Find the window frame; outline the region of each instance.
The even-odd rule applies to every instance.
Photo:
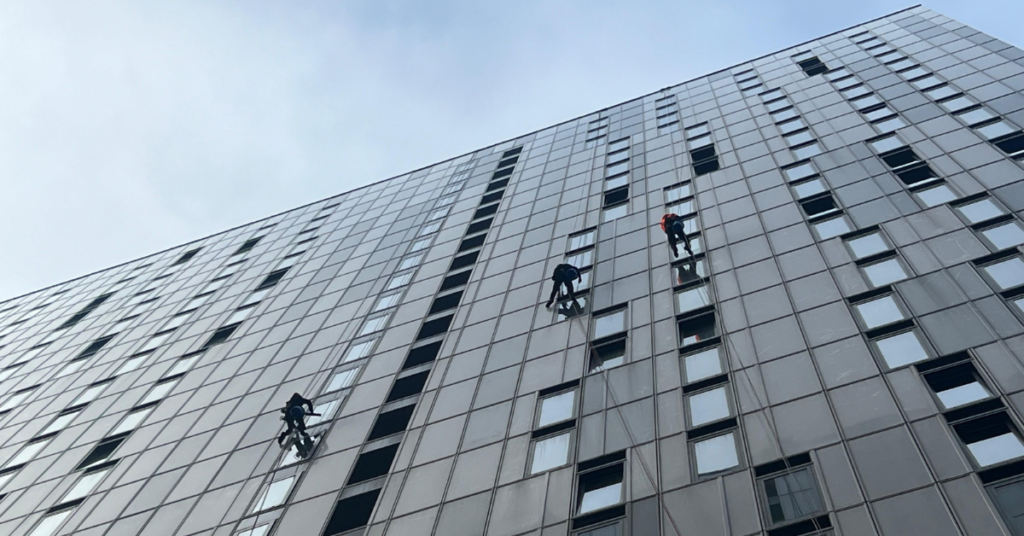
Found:
[[[794,524],[818,517],[828,512],[828,508],[823,495],[817,472],[813,463],[808,462],[799,465],[789,466],[776,472],[756,477],[755,484],[759,505],[763,514],[763,518],[766,530]],[[805,470],[810,472],[816,495],[821,509],[797,518],[775,521],[772,515],[766,486],[768,481],[800,472]]]

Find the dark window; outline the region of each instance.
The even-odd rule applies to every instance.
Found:
[[[81,310],[62,324],[58,329],[65,329],[73,326],[86,317],[90,312],[98,307],[106,301],[114,293],[107,293],[95,298]]]
[[[262,236],[250,239],[243,243],[232,255],[237,255],[245,253],[249,251],[258,244],[262,237]]]
[[[431,315],[457,307],[462,296],[462,291],[440,296],[435,297],[428,314]]]
[[[1009,416],[1004,411],[954,425],[954,429],[973,459],[976,466],[985,468],[1024,457],[1024,442]]]
[[[827,66],[818,58],[815,56],[799,62],[798,63],[808,77],[814,76],[825,72],[829,70]]]
[[[486,187],[485,193],[505,188],[510,180],[508,179],[503,179],[501,180],[496,180],[489,183],[487,189]]]
[[[522,151],[523,147],[519,146],[508,150],[503,153],[502,159],[508,158],[512,156],[519,155]]]
[[[348,482],[349,485],[373,479],[387,474],[390,468],[398,449],[399,443],[360,454]]]
[[[838,208],[834,200],[830,194],[801,202],[802,207],[807,216],[812,218],[817,216],[821,216],[837,212]]]
[[[479,251],[475,251],[454,258],[449,268],[449,272],[457,269],[472,265],[475,263],[479,255]]]
[[[420,340],[446,333],[452,321],[454,315],[449,315],[447,316],[425,322],[418,333],[416,340]]]
[[[501,169],[497,171],[493,174],[492,180],[499,179],[510,176],[513,172],[515,168],[509,167],[510,168]]]
[[[288,270],[288,268],[278,270],[274,271],[267,275],[265,278],[255,290],[261,290],[267,288],[273,287],[284,277]]]
[[[467,283],[472,272],[468,270],[463,272],[458,273],[447,276],[443,281],[440,290],[442,291],[462,286]]]
[[[410,405],[387,412],[381,413],[378,417],[366,440],[370,441],[389,436],[404,431],[407,427],[416,406],[414,403]]]
[[[680,321],[678,325],[679,331],[680,346],[685,346],[695,344],[713,338],[717,336],[717,329],[714,312],[703,315],[687,318]]]
[[[472,249],[482,246],[486,238],[486,234],[481,234],[476,236],[468,238],[463,239],[458,248],[458,252],[461,252]]]
[[[487,230],[493,222],[493,218],[479,221],[473,223],[468,227],[467,231],[467,235]]]
[[[491,193],[484,196],[479,204],[480,205],[486,205],[490,203],[496,202],[502,199],[505,190],[495,192]]]
[[[593,373],[600,372],[623,364],[626,360],[627,348],[627,338],[623,337],[592,348],[589,367],[589,371]]]
[[[577,498],[576,513],[580,515],[610,507],[621,503],[624,477],[624,467],[622,463],[617,463],[612,465],[580,474]]]
[[[79,354],[74,359],[79,359],[85,358],[95,354],[113,339],[113,335],[95,340]]]
[[[1002,515],[1004,520],[1014,535],[1020,536],[1024,536],[1024,479],[1011,482],[996,484],[989,488]]]
[[[924,181],[930,180],[938,177],[936,173],[926,164],[922,164],[918,165],[914,165],[904,170],[897,172],[897,175],[904,184],[911,185]]]
[[[1024,153],[1024,134],[1018,133],[1004,139],[992,142],[1000,149],[1011,156],[1018,157]]]
[[[407,369],[429,362],[434,361],[439,353],[443,341],[437,341],[432,343],[417,347],[411,349],[403,365],[403,369]]]
[[[124,435],[115,438],[104,440],[97,444],[76,468],[77,471],[100,463],[108,459],[118,447],[128,436]]]
[[[472,219],[475,220],[484,217],[490,216],[496,213],[499,203],[494,204],[490,205],[477,209],[473,215]]]
[[[176,262],[172,264],[172,266],[177,265],[183,264],[187,262],[193,258],[202,248],[197,248],[184,253]]]
[[[337,502],[324,532],[324,536],[331,536],[352,530],[367,524],[373,511],[380,489],[345,498]]]
[[[518,155],[514,157],[508,158],[502,160],[498,163],[497,168],[502,168],[516,164],[518,159]]]
[[[222,343],[226,341],[233,333],[237,328],[239,324],[223,327],[217,330],[203,346],[203,350]]]
[[[825,510],[817,485],[813,471],[810,465],[791,470],[786,473],[774,475],[761,480],[759,488],[763,495],[762,499],[768,518],[769,526],[775,526],[788,523],[809,517]]]
[[[422,372],[401,378],[396,381],[388,395],[386,402],[390,402],[401,399],[421,393],[429,375],[429,371]]]
[[[895,169],[921,161],[921,159],[916,155],[912,149],[908,148],[903,148],[892,153],[882,157],[882,158],[889,167]]]

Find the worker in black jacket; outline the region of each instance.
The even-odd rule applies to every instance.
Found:
[[[558,264],[554,270],[551,279],[554,283],[549,299],[545,305],[549,309],[559,295],[562,285],[566,287],[568,296],[575,302],[575,298],[573,285],[573,281],[582,282],[582,277],[579,269],[569,264]]]

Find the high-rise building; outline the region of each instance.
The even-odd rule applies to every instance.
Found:
[[[21,297],[0,303],[0,534],[18,536],[261,536],[278,535],[467,536],[1024,535],[1024,227],[1019,217],[1024,206],[1024,52],[937,13],[915,7],[503,143]],[[294,391],[311,399],[319,416],[306,417],[315,448],[306,460],[277,444],[282,406]],[[546,309],[553,268],[565,262],[581,269],[575,296]],[[666,212],[682,216],[694,256],[674,256],[658,223]]]

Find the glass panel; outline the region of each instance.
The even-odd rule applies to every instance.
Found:
[[[928,207],[932,207],[957,199],[957,195],[945,184],[916,192],[919,199]]]
[[[305,421],[308,428],[330,419],[337,407],[340,403],[342,399],[336,399],[328,402],[315,405],[313,412],[321,415],[317,416],[309,416]]]
[[[588,250],[577,253],[571,256],[566,259],[566,264],[568,264],[580,268],[588,266],[592,264],[593,250]]]
[[[785,137],[786,142],[791,146],[799,145],[805,143],[812,141],[815,139],[810,131],[805,131],[786,136]]]
[[[630,138],[622,138],[624,139],[617,140],[608,144],[608,151],[613,152],[617,151],[621,149],[629,146]]]
[[[980,200],[956,207],[959,212],[972,224],[978,223],[987,220],[1003,215],[1004,211],[999,207],[989,198],[985,198]]]
[[[555,423],[567,420],[573,417],[575,404],[574,405],[576,391],[573,390],[540,399],[540,411],[537,426],[539,428]]]
[[[688,200],[675,203],[675,204],[670,205],[666,208],[666,212],[682,216],[690,214],[696,211],[693,199],[688,199]]]
[[[601,372],[621,365],[625,362],[626,348],[625,339],[621,339],[610,343],[602,345],[592,350],[590,368],[590,372]]]
[[[596,232],[592,231],[576,235],[570,237],[570,244],[569,246],[570,250],[574,250],[593,245],[595,240]]]
[[[605,184],[605,191],[609,191],[618,188],[628,185],[629,181],[629,177],[627,173],[613,178],[606,179]]]
[[[694,126],[686,128],[686,136],[688,139],[703,135],[709,133],[708,123],[703,124]]]
[[[934,100],[940,100],[948,97],[953,95],[958,92],[946,84],[926,91],[927,95]]]
[[[140,405],[145,404],[163,399],[174,387],[177,383],[177,379],[172,381],[168,381],[157,384],[150,392],[140,403]]]
[[[873,286],[878,287],[908,278],[902,265],[897,259],[893,258],[879,263],[869,265],[862,268],[866,277]]]
[[[774,121],[779,122],[794,118],[799,116],[794,109],[788,109],[777,112],[771,114]]]
[[[889,368],[894,368],[926,360],[929,356],[914,330],[893,336],[873,341]]]
[[[187,319],[190,315],[187,313],[185,314],[177,315],[168,320],[162,328],[161,326],[161,331],[176,329],[178,327],[184,324]]]
[[[917,80],[911,82],[912,85],[919,89],[927,88],[942,83],[939,79],[932,75],[931,75],[924,78]]]
[[[607,208],[603,211],[602,220],[603,224],[628,215],[628,204],[623,204],[615,207]]]
[[[679,186],[673,187],[665,191],[665,201],[670,202],[679,200],[683,198],[692,196],[692,186],[688,183]]]
[[[62,499],[61,502],[67,502],[79,499],[88,495],[99,483],[107,473],[108,469],[87,474],[81,477]]]
[[[1010,431],[1003,434],[976,442],[967,445],[971,453],[980,466],[984,467],[1023,456],[1024,456],[1024,445],[1018,437]]]
[[[258,512],[270,508],[277,506],[283,503],[287,496],[295,476],[280,480],[271,484],[260,499],[254,506],[252,513]]]
[[[819,143],[814,143],[798,148],[793,148],[792,151],[797,159],[805,159],[817,155],[821,153],[821,149]]]
[[[70,508],[44,517],[41,521],[28,536],[50,536],[54,535],[66,519],[76,509]]]
[[[0,411],[5,411],[10,410],[16,407],[26,400],[31,393],[31,391],[24,391],[26,392],[16,393],[10,396],[0,407]]]
[[[239,307],[243,307],[259,303],[269,294],[271,289],[267,288],[262,290],[255,291],[249,295],[249,296]]]
[[[352,385],[358,373],[358,368],[353,368],[338,373],[334,375],[325,391],[326,392],[330,392],[346,388]]]
[[[831,218],[833,219],[823,220],[813,225],[821,240],[826,240],[840,235],[849,232],[851,229],[848,223],[844,217]]]
[[[820,179],[814,179],[809,181],[793,185],[793,189],[797,196],[797,197],[801,199],[826,191],[826,188]]]
[[[425,249],[431,244],[432,238],[426,238],[414,242],[409,251],[414,252],[419,251]]]
[[[629,165],[628,161],[624,162],[621,162],[607,166],[606,171],[606,177],[609,177],[624,173],[629,171]]]
[[[79,412],[60,415],[53,420],[43,431],[40,435],[44,435],[62,430],[73,421]]]
[[[867,329],[871,329],[905,319],[904,315],[891,295],[887,295],[871,301],[859,303],[854,306],[864,323]]]
[[[982,267],[998,286],[1000,290],[1004,290],[1024,284],[1024,261],[1019,257],[1013,257],[1013,258],[997,263]]]
[[[441,228],[442,222],[440,221],[437,221],[424,225],[417,234],[417,236],[424,236],[435,232]]]
[[[873,149],[878,153],[884,153],[903,146],[905,145],[897,136],[893,135],[870,143]]]
[[[398,266],[398,271],[404,270],[418,266],[423,256],[422,253],[418,255],[410,256],[403,259],[399,267]]]
[[[691,425],[695,427],[710,422],[722,419],[731,416],[731,412],[725,387],[720,387],[712,390],[692,395],[688,397],[688,402],[690,413]]]
[[[166,376],[172,376],[186,372],[187,372],[198,359],[200,355],[193,355],[193,356],[182,358],[176,361],[173,367],[167,372]]]
[[[965,96],[962,95],[949,100],[938,103],[951,112],[956,112],[974,105],[975,103]]]
[[[998,121],[975,129],[987,139],[990,140],[1015,132],[1016,130],[1003,121]]]
[[[341,362],[343,363],[359,359],[368,356],[376,340],[376,338],[355,343],[349,348]]]
[[[683,358],[685,379],[687,384],[722,374],[724,372],[719,352],[719,348],[715,347],[707,350],[688,355]]]
[[[1016,222],[1010,222],[1005,224],[990,228],[981,232],[997,249],[1004,249],[1017,246],[1024,244],[1024,232]]]
[[[617,504],[621,502],[622,490],[622,467],[618,466],[588,474],[581,478],[581,497],[579,509],[579,513],[582,514]]]
[[[801,468],[788,474],[768,479],[763,482],[769,511],[772,519],[772,523],[776,524],[803,518],[824,510],[824,506],[818,493],[813,474],[810,468]]]
[[[996,117],[982,107],[977,109],[959,114],[959,117],[967,124],[971,125],[986,121]]]
[[[143,352],[155,349],[161,345],[169,338],[170,334],[164,334],[162,335],[158,335],[149,339],[139,351]]]
[[[717,334],[715,320],[713,315],[703,315],[696,318],[681,321],[679,325],[680,337],[680,344],[683,346],[692,344],[715,337]]]
[[[851,101],[852,104],[859,110],[860,110],[882,103],[882,101],[875,95],[871,94],[855,100]]]
[[[864,116],[870,121],[878,120],[891,115],[895,112],[885,107],[884,107],[867,112],[864,112]]]
[[[538,440],[534,443],[533,456],[531,466],[531,474],[536,474],[557,467],[565,465],[568,461],[569,448],[571,433],[562,434]]]
[[[880,233],[875,233],[856,238],[846,241],[855,257],[859,259],[889,250],[889,247]]]
[[[44,447],[49,444],[50,440],[44,440],[27,444],[18,454],[7,462],[4,467],[10,467],[20,465],[31,461]]]
[[[622,309],[611,313],[596,317],[594,320],[594,325],[592,339],[599,339],[617,333],[621,332],[626,330],[626,309]]]
[[[153,408],[148,408],[143,410],[133,412],[128,414],[124,420],[109,434],[112,435],[116,435],[133,430],[138,427],[145,418],[149,415]]]
[[[711,302],[709,295],[709,290],[705,285],[681,291],[676,294],[676,303],[678,308],[678,312],[682,313],[690,311],[709,305]]]
[[[806,127],[806,125],[801,119],[797,118],[797,119],[783,123],[779,123],[777,126],[782,133],[787,134],[801,129]],[[799,143],[801,142],[791,142],[791,144]]]
[[[942,404],[947,409],[951,409],[984,399],[989,398],[991,395],[983,385],[976,381],[941,391],[936,393]]]
[[[892,132],[900,128],[902,128],[907,125],[903,120],[898,117],[891,117],[893,118],[875,123],[875,125],[879,131],[884,133],[888,132]]]
[[[391,314],[385,314],[377,317],[373,317],[367,320],[359,334],[361,336],[376,332],[382,330],[386,324]]]
[[[695,442],[695,452],[698,474],[707,474],[731,468],[739,464],[736,448],[734,434],[730,433],[701,441]]]
[[[108,384],[102,384],[100,385],[95,385],[88,388],[75,400],[72,406],[78,405],[90,402],[98,397],[101,392],[105,389]]]
[[[706,264],[702,258],[691,262],[686,262],[674,266],[673,271],[675,275],[675,284],[680,285],[696,282],[707,276]],[[699,252],[695,248],[695,253]],[[693,246],[693,241],[690,245]]]
[[[385,290],[390,290],[401,287],[407,285],[411,280],[414,272],[406,272],[406,273],[397,275],[392,278],[389,283]]]
[[[248,307],[243,309],[239,309],[232,313],[224,325],[230,325],[234,324],[239,323],[247,319],[252,313],[256,307]]]
[[[399,292],[388,295],[382,296],[376,305],[373,311],[380,311],[391,307],[397,304],[403,294]]]
[[[809,177],[817,173],[810,161],[790,168],[786,168],[785,171],[789,181],[792,182],[804,178]]]

